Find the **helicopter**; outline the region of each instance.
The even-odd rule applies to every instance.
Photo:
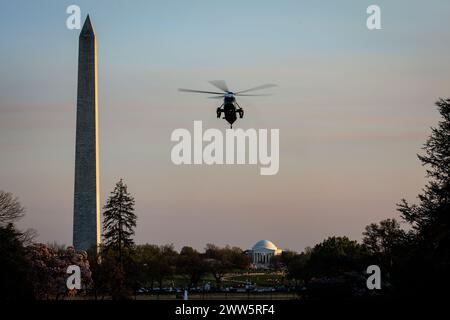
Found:
[[[232,128],[233,124],[237,119],[237,113],[239,116],[239,118],[243,118],[244,114],[243,108],[237,103],[236,98],[238,96],[267,96],[267,94],[247,94],[247,92],[269,88],[277,86],[274,84],[266,84],[255,87],[248,89],[235,92],[230,91],[225,81],[221,80],[208,81],[211,84],[223,92],[205,91],[186,89],[177,89],[182,92],[199,93],[211,94],[216,95],[208,98],[219,99],[223,99],[222,105],[216,109],[217,118],[220,118],[223,112],[224,116],[223,118],[230,124],[230,128]]]

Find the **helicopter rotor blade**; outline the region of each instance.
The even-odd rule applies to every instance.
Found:
[[[223,93],[221,92],[217,92],[205,91],[195,90],[179,88],[178,91],[183,92],[197,93],[214,94],[218,94],[223,95]]]
[[[209,81],[209,83],[221,90],[225,92],[229,92],[231,90],[229,90],[227,85],[225,81],[223,80],[212,80],[214,81]]]
[[[222,95],[220,96],[215,96],[207,97],[210,99],[222,99],[225,97]]]
[[[271,94],[237,94],[239,93],[235,94],[235,96],[271,96]]]
[[[278,85],[272,84],[266,84],[262,85],[245,90],[239,91],[234,94],[239,94],[252,91],[257,90],[265,89],[268,88],[275,87]]]

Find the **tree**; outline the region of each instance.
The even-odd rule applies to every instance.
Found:
[[[69,265],[76,265],[80,267],[82,288],[86,289],[90,285],[91,275],[87,254],[83,252],[77,253],[72,247],[66,248],[56,243],[49,245],[40,244],[31,242],[34,236],[33,230],[28,230],[24,232],[18,231],[13,223],[24,216],[25,210],[18,200],[10,193],[0,191],[0,264],[2,272],[0,272],[0,300],[47,299],[54,299],[75,294],[76,290],[68,290],[66,284],[67,275],[66,271]]]
[[[355,241],[353,241],[346,237],[330,237],[315,246],[311,251],[308,263],[311,272],[316,276],[333,276],[341,274],[343,272],[356,270],[361,271],[364,265],[364,248]]]
[[[109,266],[106,251],[102,250],[102,247],[99,248],[94,246],[87,251],[90,268],[92,275],[92,280],[91,287],[94,298],[96,301],[100,297],[103,299],[105,295],[109,290],[109,281],[108,277],[110,276],[111,272],[108,268]],[[103,256],[99,257],[98,253],[98,249],[102,255]]]
[[[363,234],[363,243],[369,254],[377,258],[384,267],[392,268],[394,256],[405,242],[408,234],[400,228],[400,224],[394,219],[387,219],[382,221],[378,224],[373,223],[365,227]]]
[[[106,250],[112,249],[117,251],[119,255],[119,260],[122,261],[122,254],[124,249],[130,249],[134,244],[132,237],[133,236],[137,218],[134,212],[134,207],[135,203],[134,199],[127,190],[127,186],[121,179],[116,185],[114,190],[111,194],[104,208],[103,217],[104,217],[103,228],[104,245]]]
[[[162,288],[164,280],[173,276],[174,272],[176,259],[178,254],[174,249],[173,244],[160,246],[154,245],[146,244],[144,245],[137,245],[135,252],[135,257],[138,268],[138,279],[140,286],[149,287],[153,289],[154,285],[154,282],[158,282],[160,288]]]
[[[283,250],[281,254],[273,256],[271,260],[271,266],[274,270],[279,271],[286,270],[288,266],[298,255],[298,253],[294,251],[290,250]],[[309,248],[304,249],[309,251]]]
[[[88,259],[86,251],[76,252],[72,246],[66,249],[61,246],[51,247],[40,243],[29,245],[26,249],[30,267],[28,276],[33,285],[34,294],[37,299],[53,299],[57,300],[61,297],[76,295],[75,289],[69,291],[66,285],[67,275],[67,269],[69,265],[76,265],[80,267],[82,289],[87,289],[91,283],[91,273]]]
[[[209,271],[213,276],[215,278],[217,287],[221,287],[222,280],[224,275],[232,270],[234,266],[233,265],[231,248],[227,247],[223,248],[219,248],[219,247],[213,244],[207,244],[205,250],[205,256]]]
[[[308,264],[311,254],[311,250],[308,246],[305,251],[299,254],[295,252],[291,251],[281,252],[283,253],[279,256],[281,261],[282,265],[284,265],[287,271],[287,278],[295,280],[296,285],[298,280],[303,280],[304,282],[308,282],[311,276]]]
[[[30,266],[22,240],[22,234],[16,230],[12,224],[8,224],[7,226],[0,226],[0,264],[1,268],[0,277],[0,301],[6,301],[29,300],[34,299],[33,288],[33,284],[29,278],[29,274]]]
[[[95,300],[99,298],[103,300],[105,296],[110,296],[114,300],[127,300],[132,296],[137,288],[137,269],[132,256],[132,252],[125,251],[121,261],[119,258],[118,250],[101,248],[100,247],[100,256],[99,256],[96,248],[93,248],[88,251],[89,262],[92,273],[92,287]]]
[[[243,270],[248,268],[251,262],[250,259],[240,248],[227,246],[221,248],[213,244],[207,244],[205,248],[205,259],[207,263],[209,271],[215,279],[217,287],[221,287],[222,281],[225,274],[230,272],[236,269]]]
[[[241,248],[237,247],[232,247],[228,249],[231,257],[230,258],[233,265],[233,268],[241,270],[247,270],[250,266],[252,262],[252,260],[250,256],[246,254],[245,253]]]
[[[177,259],[178,254],[175,250],[173,244],[168,244],[170,245],[165,245],[159,246],[159,252],[158,250],[157,260],[155,264],[155,270],[156,278],[160,288],[162,288],[164,280],[173,276],[175,271],[176,257]]]
[[[30,280],[30,263],[27,257],[27,252],[25,247],[31,242],[34,236],[34,232],[29,230],[24,232],[17,230],[14,224],[26,214],[24,208],[20,203],[17,197],[8,192],[0,191],[0,264],[1,268],[0,277],[0,301],[7,301],[23,299],[34,299],[33,286],[32,278]]]
[[[185,275],[189,278],[190,286],[197,287],[199,283],[202,278],[206,273],[208,269],[208,266],[201,254],[196,250],[191,247],[185,246],[181,250],[178,256],[177,261],[177,273]]]
[[[429,237],[434,242],[444,234],[448,237],[449,230],[450,202],[450,99],[445,100],[441,99],[436,104],[443,119],[438,124],[438,128],[431,128],[432,132],[430,136],[423,147],[426,155],[417,155],[423,166],[428,166],[426,172],[427,176],[430,180],[422,193],[418,197],[420,201],[420,205],[409,205],[404,198],[399,206],[399,210],[406,221],[410,222],[415,230],[424,237]]]
[[[13,223],[22,218],[25,214],[25,209],[20,203],[17,197],[14,197],[11,193],[0,190],[0,225],[5,226],[10,223]]]
[[[413,272],[417,289],[422,290],[427,287],[436,287],[447,290],[450,285],[450,241],[450,99],[440,99],[436,104],[442,118],[437,127],[431,128],[432,132],[423,147],[424,155],[417,155],[422,164],[427,167],[426,174],[429,180],[422,193],[418,195],[419,204],[409,204],[404,198],[398,205],[398,209],[404,219],[411,224],[415,235],[415,243],[409,254],[408,268]]]
[[[95,278],[100,279],[105,282],[103,286],[109,290],[113,299],[118,300],[126,299],[132,294],[132,290],[136,288],[137,281],[136,276],[136,264],[132,257],[134,246],[133,236],[137,218],[134,212],[134,199],[128,191],[126,186],[121,179],[116,185],[108,200],[104,208],[103,234],[104,240],[101,253],[101,266],[98,270],[104,275],[96,275]]]
[[[135,249],[135,261],[137,265],[138,269],[138,278],[139,286],[153,289],[158,276],[157,273],[157,269],[158,269],[155,265],[157,262],[160,255],[160,250],[158,246],[149,244],[145,244],[143,245],[137,245]]]

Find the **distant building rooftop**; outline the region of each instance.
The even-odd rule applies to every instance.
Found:
[[[275,250],[275,251],[279,249],[270,241],[268,240],[259,240],[252,248],[252,250],[264,249]]]

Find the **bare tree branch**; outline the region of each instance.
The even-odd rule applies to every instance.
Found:
[[[25,209],[20,203],[17,197],[14,197],[11,193],[0,190],[0,225],[4,225],[15,222],[20,219],[25,215]]]

